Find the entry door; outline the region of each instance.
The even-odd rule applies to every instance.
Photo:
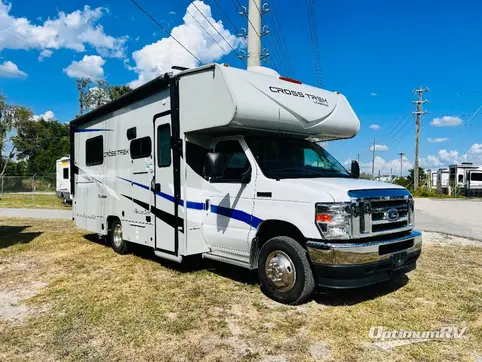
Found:
[[[174,157],[172,146],[175,142],[172,142],[173,136],[170,115],[158,118],[154,123],[155,145],[155,175],[152,184],[155,195],[155,200],[154,207],[152,211],[155,216],[155,233],[156,237],[155,244],[156,249],[163,252],[177,255],[178,249],[178,232],[182,230],[183,225],[182,221],[178,216],[178,206],[179,200],[175,197],[174,172],[176,163]]]

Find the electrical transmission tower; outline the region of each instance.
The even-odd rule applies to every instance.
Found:
[[[419,152],[420,130],[422,116],[429,112],[423,111],[423,104],[428,103],[428,100],[422,100],[423,96],[423,93],[431,91],[427,88],[422,88],[420,85],[419,89],[413,90],[414,93],[418,94],[417,100],[412,103],[416,105],[416,111],[411,113],[416,115],[416,130],[415,149],[414,182],[414,189],[417,190],[419,181]]]

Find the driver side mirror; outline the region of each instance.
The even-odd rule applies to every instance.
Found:
[[[205,161],[205,176],[209,178],[213,178],[213,179],[221,177],[224,175],[224,158],[222,154],[214,152],[210,152],[206,154]]]
[[[352,160],[351,165],[351,174],[357,178],[361,177],[360,176],[360,168],[358,162],[354,160]]]

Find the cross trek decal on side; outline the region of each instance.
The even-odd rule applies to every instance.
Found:
[[[257,228],[263,220],[244,211],[217,205],[210,205],[210,212],[233,219],[243,222],[255,228]],[[200,210],[205,210],[205,204],[201,202],[187,201],[186,207],[189,209]],[[131,184],[149,191],[152,189],[148,186],[125,178],[119,177],[118,178]],[[171,202],[174,202],[174,196],[161,192],[156,192],[157,195]],[[129,199],[149,211],[149,205],[146,203],[139,204],[140,201],[131,198],[124,195],[121,195]],[[182,207],[184,207],[185,200],[180,199],[178,204]],[[165,218],[167,216],[163,214],[172,215],[157,209]],[[170,226],[176,225],[175,221],[171,223],[166,221]],[[178,227],[179,225],[179,220],[183,220],[182,218],[178,218]],[[157,216],[155,212],[151,210],[153,214]],[[162,217],[158,217],[162,220],[165,221]],[[151,204],[151,209],[154,207]]]

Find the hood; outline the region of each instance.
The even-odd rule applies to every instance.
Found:
[[[299,187],[311,190],[310,194],[311,196],[309,201],[321,201],[315,196],[322,193],[328,194],[332,197],[334,202],[347,202],[351,200],[348,195],[348,191],[353,190],[393,189],[405,189],[404,187],[394,184],[375,181],[349,178],[309,178],[305,179],[282,179],[279,181],[282,186],[291,187]]]

